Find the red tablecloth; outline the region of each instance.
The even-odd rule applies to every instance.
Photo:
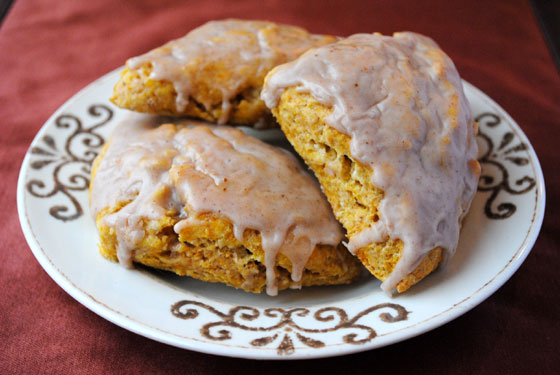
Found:
[[[550,373],[560,370],[560,321],[558,269],[560,236],[559,211],[560,175],[557,171],[560,150],[560,79],[527,1],[330,1],[274,0],[246,1],[103,1],[17,0],[0,28],[0,140],[0,231],[1,235],[0,268],[0,373],[186,373],[201,374],[240,372],[289,373],[334,371],[349,373],[474,373]],[[481,89],[505,108],[520,125],[535,147],[543,167],[547,186],[547,210],[543,228],[532,252],[517,273],[497,293],[465,315],[438,329],[407,341],[377,350],[337,358],[297,362],[263,362],[217,357],[179,349],[155,342],[122,329],[99,317],[74,300],[52,281],[34,258],[23,237],[16,211],[16,182],[21,161],[32,139],[48,117],[65,101],[88,83],[124,63],[127,57],[142,53],[207,21],[226,17],[266,19],[299,25],[315,32],[345,35],[360,32],[412,30],[432,36],[452,58],[464,78]]]

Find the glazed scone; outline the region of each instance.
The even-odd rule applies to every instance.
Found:
[[[336,37],[310,34],[302,28],[263,21],[250,21],[229,19],[221,21],[211,21],[193,30],[183,37],[172,41],[143,55],[129,59],[110,100],[120,107],[139,112],[166,115],[175,115],[196,117],[212,122],[264,126],[271,123],[272,116],[259,97],[265,75],[275,66],[293,60],[310,48],[336,42]]]
[[[463,91],[461,80],[451,60],[431,39],[414,33],[405,32],[387,36],[376,34],[357,34],[337,43],[308,51],[298,59],[273,69],[266,78],[262,96],[295,149],[312,169],[320,182],[337,218],[347,230],[348,247],[376,277],[383,281],[382,288],[386,293],[403,292],[429,274],[454,253],[459,239],[460,223],[468,210],[476,190],[480,167],[477,161],[476,127]]]
[[[135,262],[210,282],[219,282],[257,294],[265,289],[273,296],[278,290],[303,286],[351,283],[358,275],[362,266],[341,244],[343,233],[318,185],[300,165],[294,156],[228,126],[214,126],[191,121],[183,125],[166,124],[158,125],[155,116],[135,115],[132,120],[121,124],[93,164],[90,191],[90,204],[100,237],[99,249],[102,255],[129,267]]]

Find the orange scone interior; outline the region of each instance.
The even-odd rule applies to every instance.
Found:
[[[211,21],[193,30],[183,37],[172,41],[143,55],[129,59],[119,81],[116,85],[111,100],[120,107],[146,113],[191,116],[214,122],[265,126],[272,118],[269,111],[259,97],[265,75],[275,66],[293,60],[310,48],[336,42],[336,37],[310,34],[302,28],[263,21],[228,20]]]
[[[309,51],[293,62],[277,67],[267,76],[262,95],[289,140],[317,176],[337,218],[347,230],[349,248],[375,276],[383,281],[382,288],[389,293],[393,290],[404,291],[437,268],[443,258],[454,253],[458,241],[461,221],[468,209],[476,189],[480,168],[476,160],[477,146],[474,138],[476,129],[462,87],[460,78],[452,62],[431,39],[412,33],[397,33],[392,37],[375,34],[358,34],[334,44]]]
[[[100,236],[100,254],[128,266],[135,262],[212,282],[219,282],[256,293],[266,289],[272,296],[280,289],[314,285],[344,284],[353,281],[359,274],[360,266],[340,243],[343,234],[318,186],[291,155],[228,126],[217,127],[192,121],[180,126],[169,124],[157,125],[137,118],[119,127],[104,150],[96,160],[92,169],[91,206]]]

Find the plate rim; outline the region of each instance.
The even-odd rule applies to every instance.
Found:
[[[67,108],[80,99],[93,88],[114,79],[114,75],[121,71],[122,66],[105,74],[87,85],[62,104],[45,122],[34,137],[26,152],[20,168],[17,185],[17,208],[19,220],[27,243],[33,254],[45,272],[70,296],[94,313],[120,327],[155,341],[181,348],[208,354],[250,359],[277,360],[312,359],[346,355],[379,348],[412,338],[441,326],[461,316],[481,303],[498,290],[521,266],[533,248],[541,229],[546,206],[545,183],[541,165],[533,146],[520,127],[503,108],[478,88],[463,79],[463,85],[495,110],[505,120],[521,141],[526,143],[536,181],[536,202],[531,222],[526,235],[513,255],[493,277],[468,296],[446,309],[423,320],[390,332],[381,343],[377,340],[358,346],[350,346],[344,343],[330,344],[321,350],[313,351],[300,350],[288,356],[279,356],[274,348],[250,348],[209,342],[179,335],[136,320],[106,305],[76,285],[53,262],[42,247],[33,231],[26,209],[25,181],[29,168],[30,150],[46,132],[49,124]],[[381,333],[378,338],[385,336]]]

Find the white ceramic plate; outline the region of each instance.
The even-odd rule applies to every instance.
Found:
[[[483,169],[479,190],[464,224],[457,254],[444,269],[435,272],[405,294],[390,299],[379,288],[380,282],[366,274],[354,285],[335,287],[318,287],[280,292],[278,297],[245,293],[223,285],[206,283],[146,269],[127,270],[98,255],[96,229],[88,209],[89,166],[116,124],[127,113],[111,105],[108,100],[120,72],[114,71],[91,84],[63,105],[46,123],[38,133],[24,159],[18,182],[18,210],[23,231],[31,249],[41,265],[61,287],[86,307],[119,326],[155,340],[182,348],[219,355],[263,359],[297,359],[334,356],[377,348],[415,336],[442,325],[466,312],[487,298],[509,279],[526,258],[538,234],[542,221],[545,203],[544,181],[538,160],[526,137],[515,122],[495,102],[466,82],[466,93],[479,124],[480,161]],[[259,133],[270,140],[280,135],[277,131]]]

